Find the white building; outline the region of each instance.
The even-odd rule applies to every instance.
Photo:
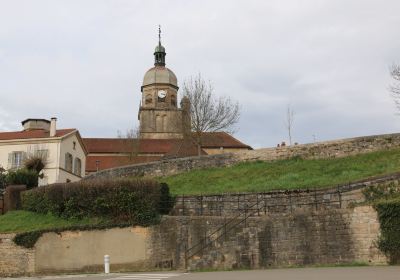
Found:
[[[0,166],[7,170],[12,169],[17,169],[23,167],[24,160],[30,156],[39,154],[46,159],[46,165],[42,172],[43,174],[39,180],[39,185],[45,185],[55,183],[79,181],[85,175],[86,159],[87,152],[78,130],[74,129],[61,129],[57,130],[56,125],[57,118],[52,118],[51,121],[44,119],[29,119],[22,121],[23,131],[5,132],[0,132]]]

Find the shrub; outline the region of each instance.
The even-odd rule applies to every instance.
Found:
[[[374,206],[378,213],[378,217],[380,222],[381,234],[378,240],[378,246],[381,251],[385,253],[388,257],[391,264],[400,264],[400,198],[395,198],[388,200],[382,200],[375,203]]]
[[[111,220],[116,223],[125,222],[146,225],[157,221],[158,214],[163,213],[160,208],[162,197],[170,197],[168,186],[163,186],[153,180],[120,178],[122,179],[104,180],[88,180],[72,183],[62,183],[45,186],[27,191],[22,194],[22,206],[24,210],[32,211],[45,214],[49,213],[66,218],[103,217]]]
[[[39,176],[37,172],[33,170],[29,170],[24,168],[20,169],[14,170],[8,172],[6,176],[6,181],[7,185],[26,185],[28,190],[38,186],[38,180]]]
[[[0,166],[0,194],[2,193],[5,188],[6,184],[6,176],[5,169]]]

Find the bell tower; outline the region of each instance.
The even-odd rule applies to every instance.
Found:
[[[165,65],[166,52],[161,43],[161,30],[159,26],[158,39],[158,44],[155,49],[154,54],[154,66],[145,73],[141,89],[142,96],[139,110],[140,132],[141,138],[162,139],[174,139],[183,137],[182,128],[182,109],[178,108],[177,102],[178,98],[178,86],[177,79],[174,73],[169,69]]]

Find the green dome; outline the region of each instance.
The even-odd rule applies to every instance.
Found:
[[[165,48],[160,44],[156,46],[155,51],[156,52],[165,52]]]

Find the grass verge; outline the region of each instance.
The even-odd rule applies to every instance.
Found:
[[[11,211],[5,214],[0,216],[0,233],[9,233],[13,232],[16,233],[21,232],[42,230],[54,228],[63,228],[75,226],[97,225],[103,223],[103,221],[95,219],[87,219],[77,220],[73,219],[69,220],[65,219],[49,214],[45,215],[27,211]]]
[[[382,151],[374,152],[341,158],[305,160],[297,158],[267,162],[258,161],[254,162],[240,163],[231,167],[196,170],[172,176],[159,178],[160,181],[168,183],[172,194],[179,195],[214,194],[244,192],[262,192],[280,189],[300,189],[320,187],[327,187],[347,183],[353,181],[360,180],[368,177],[384,175],[400,171],[400,149],[394,150]]]

